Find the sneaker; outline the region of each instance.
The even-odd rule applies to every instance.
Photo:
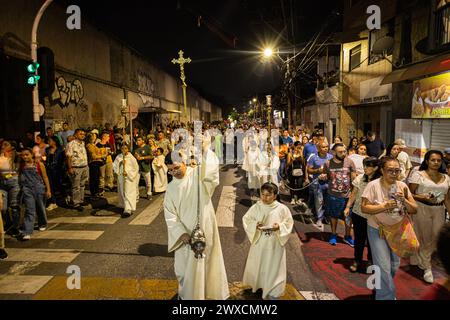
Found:
[[[39,231],[44,231],[48,228],[47,227],[46,225],[41,225],[43,226],[39,226]]]
[[[150,195],[147,195],[146,199],[149,200],[153,199],[152,198],[152,194],[148,194]]]
[[[7,231],[6,230],[6,234],[12,236],[12,237],[16,237],[20,235],[20,231],[16,228],[13,227],[11,228]]]
[[[321,220],[319,220],[313,225],[315,226],[321,230],[322,231],[324,230],[324,226]]]
[[[78,211],[81,212],[85,209],[80,205],[75,205],[77,206],[73,206],[73,210],[74,209]]]
[[[344,243],[348,244],[349,246],[354,247],[354,241],[351,236],[345,236],[344,239]]]
[[[122,218],[127,218],[131,216],[131,213],[124,211],[121,215]]]
[[[0,249],[0,259],[6,259],[8,256],[7,252],[3,249]]]
[[[336,234],[332,234],[330,237],[329,244],[330,244],[335,246],[337,243],[337,236]]]
[[[54,203],[51,203],[46,209],[47,211],[51,211],[59,207]]]
[[[25,235],[21,234],[23,235],[19,236],[19,240],[23,241],[27,241],[31,239],[31,235]]]
[[[425,270],[423,278],[425,282],[432,284],[434,282],[434,278],[432,272],[432,270],[430,269],[426,269],[428,270]]]

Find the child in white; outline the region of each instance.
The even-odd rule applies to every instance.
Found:
[[[289,209],[284,205],[276,201],[278,191],[278,187],[272,183],[265,183],[261,188],[261,200],[254,204],[243,217],[243,225],[251,244],[244,273],[243,283],[252,287],[253,293],[261,288],[263,291],[262,295],[263,299],[277,299],[283,295],[286,287],[286,253],[285,246],[293,229],[293,220]]]
[[[137,184],[136,181],[139,177],[139,166],[136,159],[129,151],[128,145],[124,144],[121,148],[122,153],[117,156],[113,164],[113,168],[114,172],[117,176],[119,200],[119,207],[124,208],[124,211],[121,217],[129,217],[136,209]]]
[[[165,192],[167,188],[168,181],[167,176],[168,169],[165,163],[165,158],[163,154],[163,149],[158,147],[157,151],[157,155],[153,161],[152,163],[152,167],[154,172],[154,191],[157,192]]]

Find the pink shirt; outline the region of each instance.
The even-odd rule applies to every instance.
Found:
[[[378,205],[388,201],[389,199],[389,190],[383,190],[381,183],[381,178],[375,180],[368,183],[362,195],[362,198],[366,198],[370,204],[374,205]],[[387,225],[391,225],[395,224],[399,222],[403,219],[403,216],[390,214],[388,211],[385,211],[375,215],[369,215],[368,220],[368,225],[374,228],[378,229],[378,224],[375,219],[375,217],[381,223]],[[397,181],[397,189],[402,190],[407,189],[407,185],[403,182]]]

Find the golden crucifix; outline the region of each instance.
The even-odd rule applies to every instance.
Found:
[[[187,86],[185,81],[186,79],[184,71],[184,64],[186,63],[190,63],[192,59],[188,58],[184,58],[183,55],[184,53],[181,49],[179,52],[179,58],[177,59],[173,59],[172,62],[174,64],[179,64],[180,66],[180,74],[181,72],[180,79],[182,80],[183,96],[184,108],[186,118],[187,116],[187,105],[186,90]]]

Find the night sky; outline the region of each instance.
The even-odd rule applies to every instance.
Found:
[[[280,85],[280,72],[275,63],[261,63],[259,52],[266,44],[277,43],[280,48],[289,51],[287,39],[298,44],[308,41],[317,31],[323,27],[333,11],[342,12],[338,5],[339,1],[263,0],[166,0],[162,1],[146,0],[109,1],[104,0],[55,0],[63,5],[76,4],[81,8],[82,16],[101,29],[106,30],[119,38],[137,50],[167,72],[179,77],[178,68],[171,63],[172,58],[176,58],[180,48],[194,61],[186,67],[187,83],[213,102],[228,106],[243,106],[251,96],[268,94]],[[283,37],[278,36],[285,26]]]

